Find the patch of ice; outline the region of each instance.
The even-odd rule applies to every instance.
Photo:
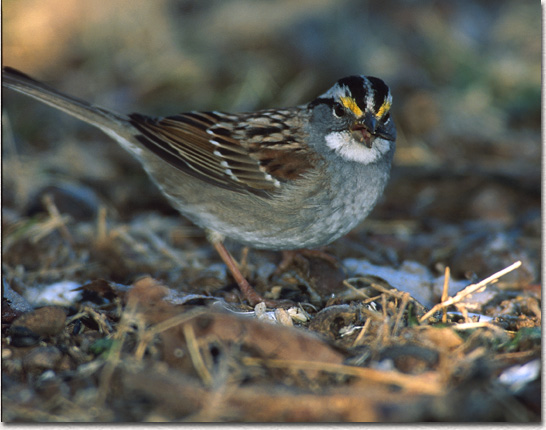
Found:
[[[53,284],[36,287],[30,287],[25,292],[25,297],[33,306],[52,305],[59,305],[61,306],[73,304],[78,298],[80,294],[80,291],[72,291],[81,286],[80,284],[72,281],[62,281]]]
[[[515,393],[522,389],[526,385],[539,377],[540,377],[541,367],[541,359],[536,359],[522,365],[515,365],[505,370],[499,377],[499,381],[504,385],[508,386],[513,393]]]
[[[377,266],[365,260],[349,258],[342,262],[350,277],[355,277],[365,275],[372,275],[384,279],[386,282],[400,291],[407,292],[415,299],[425,306],[430,307],[439,302],[443,290],[444,276],[434,277],[428,268],[416,262],[409,261],[405,262],[398,268],[394,268],[386,266]],[[469,281],[457,281],[450,279],[448,292],[451,297],[467,286]]]

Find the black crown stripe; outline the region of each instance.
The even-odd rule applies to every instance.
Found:
[[[360,76],[349,76],[338,81],[339,86],[345,86],[348,88],[351,95],[354,99],[360,109],[364,112],[366,111],[366,107],[367,89],[364,78]]]
[[[378,112],[380,108],[383,104],[385,100],[389,93],[389,89],[385,83],[381,79],[374,77],[368,77],[368,79],[371,83],[374,91],[375,92],[374,97],[374,112]]]

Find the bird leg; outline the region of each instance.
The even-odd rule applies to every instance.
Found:
[[[234,278],[240,289],[244,297],[247,299],[252,307],[261,302],[265,302],[268,306],[268,301],[255,291],[242,274],[233,258],[221,241],[211,240],[212,244]]]
[[[213,231],[207,230],[206,235],[209,241],[218,253],[223,262],[224,262],[238,285],[245,299],[248,301],[251,306],[254,306],[261,302],[265,303],[267,307],[273,308],[295,306],[294,302],[287,300],[275,300],[263,298],[260,294],[259,295],[242,274],[237,264],[229,252],[223,244],[224,237],[221,235]]]

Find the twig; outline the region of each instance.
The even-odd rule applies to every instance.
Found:
[[[66,226],[66,218],[63,218],[55,204],[53,199],[50,194],[46,194],[42,200],[51,218],[59,221],[58,227],[60,232],[62,236],[65,240],[71,247],[75,244],[71,234]]]
[[[184,267],[182,263],[183,259],[179,256],[177,256],[175,251],[160,237],[155,233],[151,231],[144,231],[140,232],[145,235],[149,241],[159,252],[167,257],[176,265],[180,267]]]
[[[107,212],[106,207],[100,206],[98,213],[97,224],[97,242],[103,244],[101,243],[105,243],[107,236]]]
[[[371,323],[371,318],[368,318],[361,329],[358,335],[354,341],[352,346],[355,347],[360,345],[363,338],[369,327]]]
[[[333,363],[298,360],[270,359],[265,359],[250,357],[247,357],[242,360],[246,365],[257,365],[262,364],[270,367],[309,370],[314,370],[349,375],[358,377],[362,379],[388,385],[393,384],[412,392],[434,395],[438,395],[444,392],[444,388],[435,374],[412,375],[408,375],[395,371],[383,371],[374,369]]]
[[[453,297],[446,300],[436,305],[428,312],[420,318],[419,322],[423,322],[439,310],[445,308],[461,301],[468,296],[484,288],[489,284],[499,279],[499,278],[521,266],[521,261],[517,261],[511,265],[476,284],[471,284],[462,290]]]
[[[454,305],[458,311],[459,312],[461,313],[466,324],[467,323],[471,323],[473,321],[469,318],[468,313],[468,312],[465,305],[464,307],[464,304],[460,304],[458,303]],[[444,312],[446,309],[447,308],[444,308]]]
[[[211,387],[213,382],[212,377],[204,362],[203,358],[200,351],[198,341],[197,341],[193,327],[191,324],[184,324],[182,328],[188,349],[190,357],[195,369],[206,387]]]
[[[46,220],[42,222],[36,223],[26,230],[18,239],[24,237],[28,237],[31,242],[35,244],[55,230],[70,220],[70,217],[67,215],[56,217],[50,217]],[[13,244],[11,242],[7,244],[3,244],[6,249]]]
[[[441,298],[441,302],[445,302],[448,298],[448,293],[450,274],[450,270],[449,266],[446,266],[445,270],[444,281],[443,290]],[[443,309],[442,321],[443,323],[447,323],[447,308]]]
[[[408,293],[404,293],[402,297],[401,304],[400,304],[398,313],[396,317],[394,325],[392,331],[392,336],[396,336],[397,335],[402,318],[404,312],[411,298],[410,294]]]
[[[486,328],[500,335],[505,334],[504,330],[498,326],[495,325],[488,322],[468,322],[466,323],[462,323],[453,325],[452,329],[462,331],[466,330],[470,330],[478,328]]]
[[[343,285],[349,288],[358,295],[365,299],[369,299],[370,297],[362,291],[357,288],[350,283],[349,280],[345,279],[344,281],[343,279]]]
[[[382,293],[392,296],[396,298],[401,299],[404,293],[405,292],[401,292],[394,288],[389,289],[377,283],[372,282],[370,285],[376,290]]]
[[[156,324],[148,329],[154,336],[158,334],[171,328],[175,327],[200,315],[206,314],[207,312],[199,309],[195,309],[182,313],[178,314],[172,317],[161,322]]]
[[[391,318],[389,316],[387,312],[387,295],[383,294],[381,298],[382,302],[383,320],[383,324],[382,324],[380,332],[382,336],[378,336],[378,340],[382,338],[383,340],[382,341],[384,345],[388,345],[390,332],[389,330]]]
[[[100,407],[104,406],[107,398],[114,372],[121,361],[122,348],[129,330],[126,324],[126,319],[122,315],[117,332],[113,334],[115,339],[108,354],[106,362],[99,377],[99,382],[95,406]]]

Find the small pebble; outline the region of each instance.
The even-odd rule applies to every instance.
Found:
[[[5,302],[3,300],[2,319],[3,322],[8,322],[5,317],[8,312],[7,309],[9,309],[9,314],[17,315],[32,311],[34,309],[27,300],[12,289],[10,284],[4,278],[2,281],[2,298]]]
[[[29,352],[22,360],[23,367],[28,371],[42,371],[46,369],[55,369],[59,363],[62,357],[62,353],[56,347],[50,346],[38,347]]]
[[[275,316],[278,323],[285,326],[293,326],[292,318],[286,310],[282,308],[278,308],[276,309],[275,310]]]
[[[66,314],[62,308],[53,306],[46,306],[24,314],[22,315],[14,321],[10,329],[10,334],[15,333],[21,333],[21,328],[43,337],[54,336],[58,334],[64,329],[66,320]]]
[[[17,347],[26,347],[33,346],[37,345],[40,341],[40,336],[33,332],[27,328],[22,326],[11,326],[9,331],[10,339],[10,345]]]

